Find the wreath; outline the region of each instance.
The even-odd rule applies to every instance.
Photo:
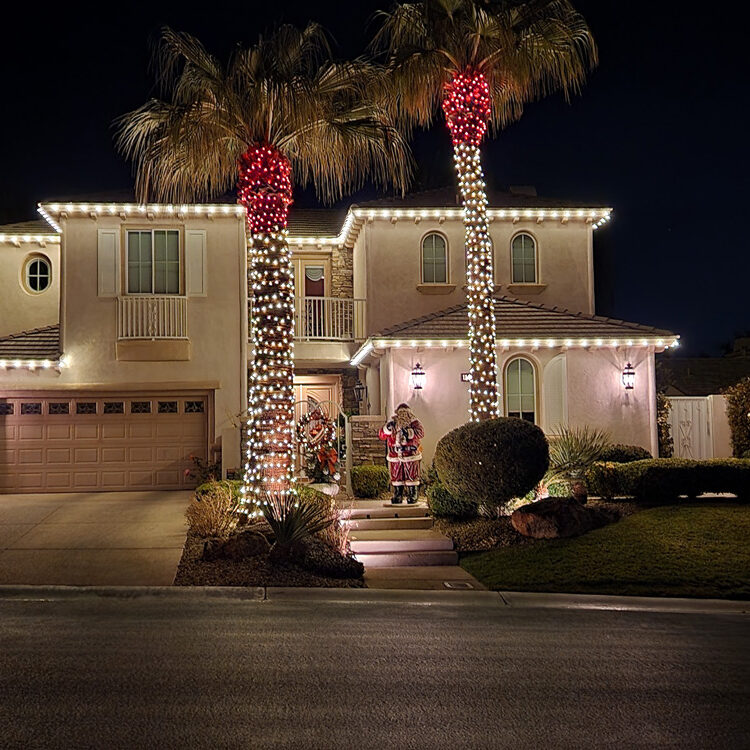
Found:
[[[338,454],[334,446],[337,432],[335,424],[318,407],[303,416],[298,420],[296,427],[297,439],[303,450],[306,464],[305,471],[308,477],[317,482],[336,482],[340,477],[336,469],[338,461]]]

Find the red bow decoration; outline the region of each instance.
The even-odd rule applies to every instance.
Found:
[[[322,448],[318,451],[317,456],[319,462],[324,471],[327,471],[331,476],[335,473],[338,456],[337,451],[332,447],[330,448]]]

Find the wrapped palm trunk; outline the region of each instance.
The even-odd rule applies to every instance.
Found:
[[[470,70],[456,75],[446,87],[443,108],[454,145],[454,159],[464,212],[468,310],[469,314],[470,396],[470,421],[476,422],[498,416],[498,405],[495,311],[493,298],[494,284],[492,247],[489,235],[486,189],[481,163],[479,146],[486,131],[490,113],[489,87],[482,73]]]
[[[294,399],[293,384],[294,286],[290,251],[287,240],[287,217],[292,198],[289,161],[276,149],[268,144],[251,147],[241,158],[238,187],[240,202],[246,207],[250,243],[248,249],[248,293],[252,350],[252,361],[249,377],[247,438],[245,446],[243,497],[244,510],[250,515],[259,515],[269,495],[282,496],[290,493],[294,474],[293,455]]]

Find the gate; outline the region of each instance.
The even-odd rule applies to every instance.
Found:
[[[704,397],[669,397],[671,408],[670,415],[675,457],[700,460],[713,457],[713,448],[710,431],[710,419],[708,399]]]

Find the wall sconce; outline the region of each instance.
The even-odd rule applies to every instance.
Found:
[[[627,390],[633,390],[635,381],[635,369],[629,361],[623,370],[622,375],[622,383],[626,391]]]
[[[365,396],[367,390],[367,386],[360,381],[356,381],[358,382],[354,386],[354,394],[357,402],[361,403]]]
[[[423,390],[426,380],[426,373],[419,362],[411,371],[409,380],[411,388],[414,390]]]

